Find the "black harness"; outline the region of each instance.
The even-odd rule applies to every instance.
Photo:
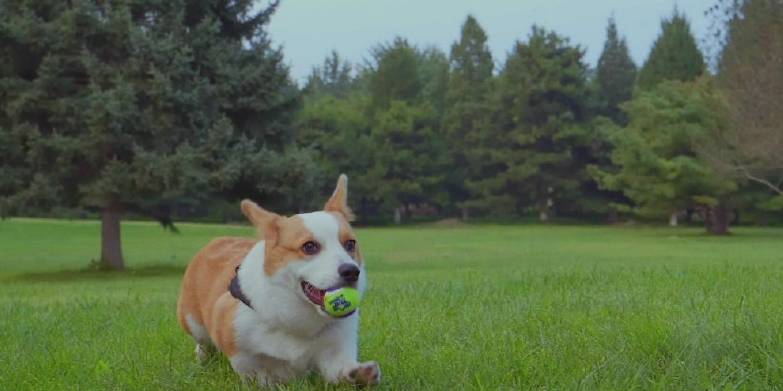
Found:
[[[252,309],[253,308],[250,301],[244,294],[241,289],[238,277],[239,266],[237,266],[235,270],[235,275],[231,281],[228,288],[229,291],[232,296],[240,301],[247,306]]]

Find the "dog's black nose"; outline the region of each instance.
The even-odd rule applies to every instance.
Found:
[[[338,268],[338,272],[341,277],[347,282],[356,282],[358,279],[360,273],[360,269],[356,265],[349,263],[342,263]]]

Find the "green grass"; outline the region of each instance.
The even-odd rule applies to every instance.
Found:
[[[358,231],[372,281],[362,312],[360,358],[379,360],[383,373],[382,389],[399,390],[430,389],[600,389],[629,390],[782,389],[783,381],[783,229],[736,228],[734,236],[718,238],[704,236],[699,229],[536,226],[460,226],[451,228],[423,227],[364,229]],[[0,221],[0,389],[158,389],[227,390],[244,388],[223,357],[199,366],[193,358],[193,344],[175,322],[175,308],[181,274],[190,256],[215,235],[253,235],[249,227],[180,224],[181,235],[166,233],[153,223],[124,223],[124,250],[132,271],[121,273],[80,272],[97,253],[99,227],[97,223],[17,219]],[[290,389],[330,389],[314,375],[290,385]]]

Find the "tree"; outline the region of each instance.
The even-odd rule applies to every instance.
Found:
[[[372,164],[374,151],[370,138],[370,124],[366,114],[368,98],[362,94],[355,91],[342,98],[323,94],[305,95],[304,104],[297,117],[298,144],[315,152],[315,158],[324,178],[333,178],[344,172],[351,176],[352,188],[356,191],[352,203],[357,216],[361,220],[378,214],[378,205],[369,196],[378,190],[367,186],[366,169]],[[333,186],[330,180],[321,180],[318,187],[323,191],[330,191],[329,187]],[[315,200],[321,200],[317,197],[311,198]],[[314,207],[323,205],[310,205]]]
[[[314,68],[309,76],[304,89],[306,93],[312,94],[323,93],[329,94],[340,97],[347,95],[350,91],[352,86],[352,65],[347,61],[340,57],[337,51],[333,50],[330,55],[325,58],[322,66]]]
[[[399,222],[417,207],[428,209],[445,206],[444,193],[435,185],[446,168],[443,162],[442,139],[438,132],[443,113],[448,72],[448,60],[442,52],[434,48],[419,49],[400,37],[391,43],[380,45],[373,49],[373,62],[362,68],[355,78],[343,78],[350,89],[340,94],[325,93],[320,89],[305,88],[304,108],[299,113],[297,123],[299,144],[315,151],[318,166],[329,176],[354,172],[352,182],[360,195],[354,207],[364,221],[396,212]],[[334,56],[326,63],[339,63]]]
[[[373,149],[373,163],[369,168],[364,179],[374,191],[375,201],[386,211],[393,211],[395,222],[399,224],[415,207],[440,207],[447,201],[447,195],[443,188],[443,176],[446,170],[445,159],[445,145],[436,130],[437,122],[437,114],[432,106],[427,103],[417,105],[401,101],[393,101],[388,109],[379,114],[372,129],[371,138]]]
[[[379,45],[372,50],[372,54],[375,64],[369,65],[369,93],[371,98],[370,107],[371,113],[381,112],[389,108],[393,100],[413,102],[419,98],[422,90],[423,82],[419,75],[420,54],[415,46],[409,44],[406,39],[398,37],[392,43]]]
[[[727,177],[753,182],[769,191],[776,196],[765,203],[769,208],[783,209],[783,111],[780,104],[780,98],[783,94],[783,23],[783,2],[770,0],[748,0],[739,2],[720,2],[718,7],[713,9],[717,18],[725,17],[722,27],[725,40],[718,64],[718,84],[726,98],[730,126],[726,129],[715,129],[707,143],[700,146],[701,156]]]
[[[523,213],[531,209],[537,211],[542,221],[547,221],[558,211],[579,210],[579,187],[588,178],[585,171],[589,135],[585,126],[586,78],[587,67],[582,61],[584,53],[581,48],[570,45],[567,39],[535,26],[527,42],[517,42],[500,75],[496,105],[497,109],[493,119],[493,134],[487,135],[482,145],[486,163],[485,170],[495,173],[469,183],[476,195],[467,205],[496,214]]]
[[[421,89],[418,95],[418,102],[428,102],[435,111],[436,119],[439,127],[442,120],[446,106],[446,95],[448,87],[449,71],[449,61],[445,53],[436,47],[430,46],[418,52],[419,59],[417,73],[420,83]]]
[[[233,197],[240,195],[275,195],[280,178],[312,175],[303,151],[288,151],[293,135],[289,122],[297,103],[295,87],[291,83],[280,50],[273,48],[263,29],[278,3],[253,13],[250,0],[229,2],[179,1],[112,2],[10,1],[0,2],[0,52],[11,61],[0,66],[0,106],[0,139],[14,142],[1,160],[3,174],[11,175],[1,183],[3,214],[24,212],[28,207],[89,207],[100,211],[102,222],[101,265],[114,269],[124,268],[119,222],[123,213],[130,210],[158,216],[166,223],[169,208],[185,196],[196,197],[218,191]],[[266,182],[257,181],[266,166],[284,170]]]
[[[689,81],[694,80],[705,72],[704,58],[696,43],[691,31],[689,22],[685,16],[675,9],[670,19],[664,19],[661,24],[661,33],[654,43],[647,60],[639,72],[638,84],[641,89],[649,89],[663,81],[670,80]]]
[[[666,81],[650,90],[640,92],[636,98],[623,105],[630,119],[628,127],[615,130],[612,139],[614,146],[612,160],[617,170],[598,172],[598,180],[604,188],[623,191],[636,205],[633,211],[642,215],[655,216],[661,214],[675,214],[687,208],[697,208],[702,211],[707,230],[714,234],[728,233],[729,210],[738,184],[719,174],[697,156],[694,148],[708,139],[711,131],[716,128],[725,128],[726,123],[722,115],[725,111],[724,101],[710,80],[702,79],[697,82]]]
[[[608,117],[618,124],[623,126],[627,123],[627,119],[620,108],[621,104],[631,99],[637,75],[637,68],[630,56],[625,38],[619,38],[614,18],[610,18],[607,27],[607,36],[603,51],[598,61],[595,81],[598,95],[601,101],[598,114]]]
[[[446,101],[446,109],[443,126],[443,133],[447,136],[450,159],[454,169],[449,172],[447,181],[450,192],[458,203],[466,201],[470,196],[466,185],[467,181],[476,179],[482,161],[475,149],[485,133],[489,131],[492,108],[491,103],[491,92],[494,63],[487,42],[486,34],[475,18],[470,14],[463,24],[459,41],[452,44],[449,62],[450,68]],[[468,218],[468,208],[462,205],[462,219]]]

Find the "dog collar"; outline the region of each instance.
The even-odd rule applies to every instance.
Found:
[[[235,270],[235,275],[231,281],[228,288],[229,291],[232,296],[237,299],[250,308],[253,309],[250,301],[244,294],[241,289],[238,277],[239,266],[237,266]]]

